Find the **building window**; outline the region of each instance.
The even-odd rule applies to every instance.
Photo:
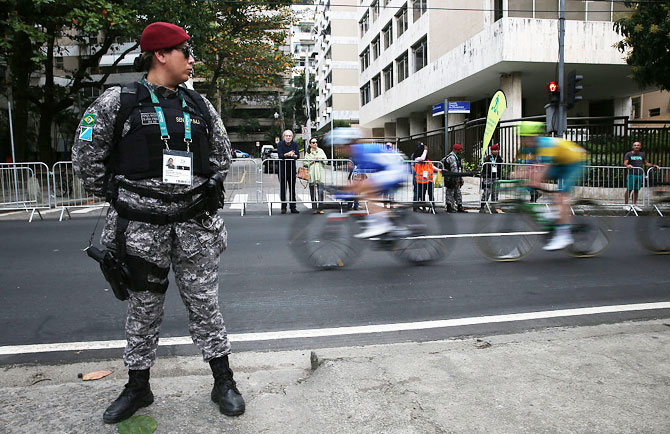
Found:
[[[324,57],[326,58],[324,59],[331,59],[332,57],[332,50],[333,49],[329,48]]]
[[[400,57],[396,58],[397,76],[397,82],[399,83],[408,77],[409,73],[408,62],[408,53],[406,50]]]
[[[388,49],[393,42],[392,23],[392,21],[389,21],[387,25],[382,29],[382,33],[384,42],[384,49]]]
[[[384,87],[385,92],[386,91],[393,87],[394,83],[393,82],[393,64],[389,64],[386,68],[383,69]]]
[[[373,77],[372,82],[373,94],[373,98],[376,98],[381,95],[381,74],[377,74],[377,75]]]
[[[361,106],[363,106],[370,102],[370,82],[368,82],[360,89],[361,101]]]
[[[635,119],[639,119],[641,116],[641,98],[639,97],[636,97],[632,98],[632,118]]]
[[[400,9],[400,10],[396,16],[396,21],[397,37],[399,37],[407,30],[408,26],[408,22],[407,3],[405,3]]]
[[[660,108],[654,108],[649,110],[649,117],[653,117],[661,115],[660,114]]]
[[[377,0],[371,5],[372,13],[372,22],[375,22],[378,17],[379,17],[380,11],[380,6],[379,1],[381,0]]]
[[[494,21],[497,21],[503,18],[503,0],[494,0]]]
[[[328,83],[332,83],[332,72],[333,71],[329,72],[325,79],[325,82]]]
[[[59,56],[55,57],[54,58],[54,65],[56,69],[63,70],[64,68],[64,64],[63,57]]]
[[[360,55],[359,55],[361,68],[361,72],[366,70],[369,66],[370,60],[370,50],[368,46]]]
[[[373,60],[375,60],[379,57],[381,53],[381,49],[380,38],[378,35],[372,42],[372,50]]]
[[[369,14],[367,11],[363,16],[363,17],[359,22],[360,33],[361,37],[368,31],[369,27]]]
[[[413,21],[415,22],[426,12],[427,8],[427,0],[413,0],[412,6],[413,10]]]
[[[424,37],[412,47],[414,62],[414,72],[418,71],[427,65],[428,61],[427,54],[427,37]]]

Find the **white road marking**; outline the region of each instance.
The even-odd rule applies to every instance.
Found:
[[[105,207],[106,205],[104,206],[96,206],[82,209],[78,209],[70,212],[72,213],[70,214],[84,214],[100,210],[100,209]]]
[[[658,302],[637,304],[602,306],[545,311],[464,318],[415,322],[313,329],[237,334],[232,334],[228,336],[231,342],[247,342],[304,338],[327,337],[360,334],[365,334],[446,328],[463,326],[555,318],[625,312],[665,309],[670,309],[670,302]],[[113,349],[124,348],[126,344],[126,340],[74,342],[61,343],[5,346],[0,347],[0,355],[9,355],[63,351],[71,351]],[[184,345],[189,345],[193,342],[189,336],[183,337],[160,338],[159,346]]]

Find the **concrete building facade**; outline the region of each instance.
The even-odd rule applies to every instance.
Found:
[[[485,116],[491,96],[500,88],[506,93],[508,105],[503,120],[544,114],[544,104],[548,103],[547,82],[557,79],[559,21],[558,16],[558,0],[453,0],[447,3],[434,0],[363,0],[363,8],[358,9],[358,19],[362,24],[358,50],[360,65],[359,99],[361,125],[372,128],[375,136],[406,136],[444,127],[444,116],[433,117],[431,107],[445,99],[471,102],[471,114],[449,114],[449,125]],[[630,115],[632,107],[631,96],[640,92],[630,76],[624,57],[613,45],[622,38],[613,29],[613,20],[627,10],[621,3],[566,0],[565,71],[575,70],[584,77],[582,95],[584,99],[568,112],[568,116],[595,116]]]
[[[338,0],[331,6],[331,0],[318,0],[316,4],[316,14],[314,30],[316,37],[315,45],[316,75],[316,83],[318,84],[317,113],[315,120],[317,130],[324,131],[330,129],[331,121],[345,121],[357,125],[359,117],[359,66],[357,54],[357,48],[359,43],[357,11],[358,0]]]

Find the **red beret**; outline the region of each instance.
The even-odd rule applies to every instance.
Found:
[[[462,145],[458,144],[454,144],[452,148],[454,150],[460,150],[462,149]]]
[[[499,150],[499,146],[498,144],[494,144],[491,146],[491,150]]]
[[[174,47],[190,39],[190,36],[185,32],[183,28],[173,24],[164,22],[155,22],[147,26],[142,33],[140,41],[140,47],[143,52],[145,52]]]

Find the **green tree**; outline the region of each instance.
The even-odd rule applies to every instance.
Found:
[[[302,126],[306,125],[307,117],[305,91],[305,75],[302,74],[292,78],[289,88],[287,88],[288,94],[283,103],[283,111],[286,119],[290,119],[294,125]],[[313,120],[316,114],[316,98],[318,94],[314,77],[310,75],[308,87],[310,103],[310,115]]]
[[[238,0],[238,4],[205,0],[164,0],[157,2],[142,0],[5,0],[0,3],[0,26],[3,36],[0,40],[0,64],[7,65],[10,80],[1,90],[6,95],[10,92],[14,106],[13,115],[17,160],[38,159],[50,163],[56,158],[52,147],[52,125],[58,114],[71,108],[79,98],[81,89],[92,87],[103,88],[109,73],[91,77],[96,72],[103,54],[119,55],[112,68],[138,46],[140,32],[149,22],[166,21],[183,26],[189,33],[197,55],[207,65],[202,69],[215,88],[221,77],[225,77],[227,88],[266,85],[278,82],[279,67],[291,68],[285,56],[276,54],[278,42],[287,36],[279,24],[290,22],[290,13],[281,10],[282,2],[273,2],[271,7],[260,6],[261,2],[256,0]],[[63,55],[63,42],[67,39],[80,50],[80,61],[75,69],[67,72],[64,83],[53,75],[54,57]],[[244,14],[276,11],[271,18],[259,20],[263,26]],[[215,59],[221,62],[221,68],[212,67],[210,55],[219,51],[223,54]],[[119,53],[119,40],[133,40],[137,42]],[[37,118],[37,134],[31,131],[30,117]],[[277,36],[269,29],[274,25],[278,26]],[[37,149],[26,146],[37,141]],[[38,84],[34,76],[41,76]]]
[[[627,52],[626,61],[631,66],[633,77],[642,87],[651,86],[658,87],[664,90],[670,90],[670,1],[641,2],[634,2],[624,1],[624,5],[633,9],[631,14],[617,20],[614,25],[615,29],[623,35],[624,39],[617,44],[617,48],[623,52]]]
[[[196,53],[200,63],[196,67],[196,75],[207,80],[206,94],[212,101],[218,92],[225,104],[224,111],[230,111],[247,90],[276,91],[281,89],[285,75],[294,65],[292,57],[283,51],[282,47],[286,42],[290,26],[295,18],[290,7],[292,0],[279,0],[271,2],[264,0],[235,0],[226,2],[211,2],[212,14],[215,18],[209,22],[201,45],[196,46]]]

